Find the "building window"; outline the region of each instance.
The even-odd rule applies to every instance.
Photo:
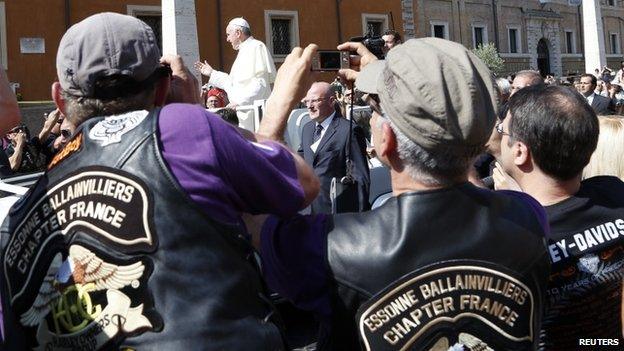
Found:
[[[449,39],[448,24],[447,22],[433,21],[430,22],[431,28],[431,36],[434,37],[444,39]]]
[[[616,6],[616,1],[614,0],[608,0],[607,3],[608,6]]]
[[[127,14],[135,17],[141,20],[150,26],[154,33],[157,44],[161,52],[163,52],[162,27],[162,11],[160,6],[127,5]]]
[[[384,14],[376,14],[362,13],[362,35],[381,36],[388,28],[388,16]]]
[[[8,69],[8,64],[6,38],[6,21],[5,6],[5,2],[0,2],[0,67],[4,68],[5,70]]]
[[[290,19],[278,18],[272,18],[271,21],[272,35],[273,53],[276,55],[288,55],[292,49],[291,46],[291,32],[290,34],[291,21]]]
[[[611,53],[614,54],[620,54],[620,49],[619,34],[617,33],[610,33],[610,41]]]
[[[566,53],[571,54],[576,53],[575,36],[573,31],[567,30],[566,29],[565,33]]]
[[[479,45],[483,45],[488,43],[487,32],[487,27],[484,25],[474,25],[472,26],[473,38],[473,48],[477,48]]]
[[[367,28],[365,34],[367,34],[373,37],[377,37],[382,35],[383,31],[383,22],[375,21],[368,21],[367,24]]]
[[[293,11],[265,10],[265,33],[267,46],[275,61],[282,62],[295,46],[299,46],[298,11]]]
[[[520,28],[518,27],[508,27],[508,41],[509,53],[520,53],[522,52],[521,47]]]

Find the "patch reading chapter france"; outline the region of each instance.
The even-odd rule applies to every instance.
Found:
[[[95,166],[80,169],[53,185],[28,208],[26,214],[9,233],[10,237],[4,253],[3,270],[10,305],[23,327],[33,333],[38,349],[70,350],[99,348],[114,340],[120,340],[129,335],[136,335],[148,330],[162,329],[162,319],[154,307],[148,287],[148,281],[154,265],[146,254],[156,250],[158,243],[152,220],[153,198],[146,184],[138,178],[122,170]]]
[[[534,297],[532,291],[513,274],[502,268],[489,263],[478,261],[449,261],[429,266],[406,275],[372,298],[359,309],[357,317],[359,332],[366,350],[424,350],[442,337],[457,342],[460,333],[468,333],[484,341],[483,345],[487,347],[487,340],[496,340],[499,345],[504,344],[511,349],[524,349],[534,341],[533,326]]]
[[[121,252],[151,252],[155,250],[157,243],[150,214],[153,210],[153,202],[146,186],[137,178],[127,173],[102,167],[91,167],[82,169],[53,186],[30,209],[28,213],[13,232],[6,248],[3,265],[9,291],[13,301],[20,297],[28,285],[38,258],[47,245],[51,245],[73,231],[79,230],[108,246]]]

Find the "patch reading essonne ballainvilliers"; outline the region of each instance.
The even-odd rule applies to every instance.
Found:
[[[152,252],[157,248],[157,242],[150,214],[153,210],[153,200],[145,184],[137,178],[123,171],[101,167],[89,167],[82,169],[51,187],[30,209],[28,213],[12,232],[5,251],[3,265],[11,302],[15,302],[28,289],[30,280],[48,246],[56,243],[69,233],[80,231],[100,241],[103,245],[124,253],[139,252]]]
[[[443,332],[444,328],[474,331],[471,326],[476,326],[481,333],[489,334],[494,338],[512,343],[532,343],[534,337],[532,328],[533,320],[534,297],[529,288],[517,279],[488,263],[473,261],[460,262],[454,261],[423,268],[400,279],[370,300],[359,309],[357,317],[360,335],[367,350],[403,350],[417,346],[424,347],[423,342],[429,341],[434,334]],[[477,335],[485,340],[484,335]]]

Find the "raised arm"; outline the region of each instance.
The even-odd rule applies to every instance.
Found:
[[[19,124],[21,120],[20,112],[17,103],[16,98],[9,86],[8,78],[4,69],[0,68],[0,135],[4,135],[12,128]]]

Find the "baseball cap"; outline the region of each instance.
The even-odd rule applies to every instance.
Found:
[[[57,73],[61,87],[72,95],[82,97],[93,97],[95,84],[100,78],[115,75],[122,75],[131,78],[137,82],[141,82],[147,79],[160,65],[159,61],[161,56],[154,34],[151,28],[141,20],[131,16],[108,12],[94,15],[87,18],[69,28],[60,41],[56,59]]]
[[[462,153],[467,147],[481,148],[488,140],[495,122],[498,99],[497,89],[491,73],[485,64],[461,44],[437,38],[421,38],[409,40],[389,51],[386,60],[375,61],[365,67],[359,74],[355,83],[357,88],[363,92],[378,95],[384,112],[403,134],[426,150],[434,150],[443,148],[448,153]]]
[[[250,25],[249,24],[244,18],[240,17],[230,20],[229,25],[235,25],[246,28],[250,29]]]

